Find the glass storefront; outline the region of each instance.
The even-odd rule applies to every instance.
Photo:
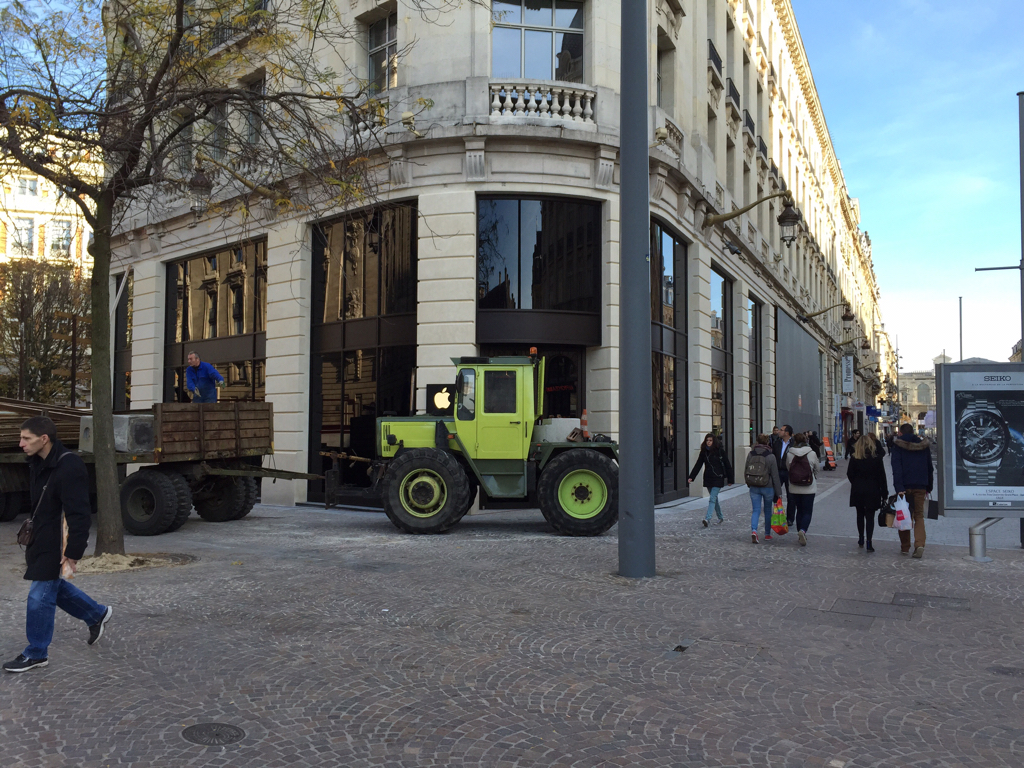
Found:
[[[749,361],[749,434],[751,446],[755,445],[757,436],[767,429],[763,419],[763,403],[762,324],[763,305],[751,297],[747,298]]]
[[[730,436],[734,433],[731,428],[732,420],[733,362],[731,302],[732,298],[732,283],[728,278],[713,268],[711,272],[710,287],[711,310],[710,315],[710,324],[712,348],[712,400],[711,404],[712,418],[712,433],[719,437],[727,451],[732,451]]]
[[[686,245],[655,221],[651,229],[651,252],[652,390],[655,487],[656,500],[660,502],[686,495],[686,443],[687,425],[685,404],[687,395],[686,280]]]
[[[232,244],[218,251],[167,264],[167,336],[165,346],[164,400],[168,402],[188,402],[185,377],[188,353],[196,352],[204,362],[211,363],[226,380],[219,394],[220,401],[262,401],[265,397],[266,351],[266,298],[267,264],[265,240]]]
[[[375,454],[375,418],[385,415],[408,416],[414,411],[416,355],[416,300],[417,280],[416,235],[417,212],[413,205],[402,204],[375,209],[313,228],[313,302],[310,398],[310,471],[320,474],[336,465],[341,472],[341,482],[347,486],[369,487],[366,463],[338,460],[320,453],[343,453],[371,459]],[[379,504],[372,494],[361,495],[355,489],[346,501],[357,504]],[[323,500],[323,481],[309,481],[308,499]]]

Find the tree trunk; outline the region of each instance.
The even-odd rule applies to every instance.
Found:
[[[109,293],[113,195],[106,191],[96,202],[97,225],[89,251],[93,259],[92,286],[92,360],[94,457],[98,500],[98,529],[95,554],[124,554],[124,532],[121,514],[120,493],[114,443],[110,324]]]

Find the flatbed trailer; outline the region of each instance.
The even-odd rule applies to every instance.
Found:
[[[123,468],[120,497],[125,530],[135,535],[153,535],[176,530],[189,518],[193,508],[207,521],[218,522],[240,519],[250,512],[258,497],[257,478],[318,479],[322,476],[261,467],[262,457],[273,454],[273,405],[263,402],[199,403],[157,403],[149,410],[115,414],[116,463]],[[11,448],[9,438],[0,444],[0,487],[4,500],[0,520],[10,520],[28,508],[29,475],[23,452]],[[90,468],[91,486],[95,493],[95,480],[91,414],[80,414],[77,439],[78,453]],[[129,465],[144,465],[130,475],[126,471]],[[66,413],[50,415],[66,420],[74,416]]]

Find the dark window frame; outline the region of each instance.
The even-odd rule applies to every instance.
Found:
[[[719,322],[721,331],[722,347],[715,347],[712,343],[712,382],[716,373],[720,374],[723,379],[721,429],[719,437],[726,451],[732,451],[734,447],[731,443],[734,434],[735,400],[734,373],[735,348],[733,335],[734,321],[733,292],[735,288],[735,281],[727,271],[712,261],[711,272],[723,280],[722,301],[722,315]]]
[[[748,378],[750,411],[749,417],[750,425],[750,445],[753,446],[760,431],[766,428],[764,421],[763,394],[764,390],[763,346],[764,330],[764,304],[751,294],[747,298],[749,329],[749,347]]]

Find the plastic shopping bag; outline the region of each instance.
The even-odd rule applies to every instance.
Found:
[[[776,499],[773,506],[771,521],[771,527],[775,534],[782,535],[788,533],[788,525],[785,511],[781,499]]]
[[[895,511],[893,526],[896,530],[907,531],[911,530],[913,526],[909,504],[906,498],[902,496],[897,499],[893,506]]]

